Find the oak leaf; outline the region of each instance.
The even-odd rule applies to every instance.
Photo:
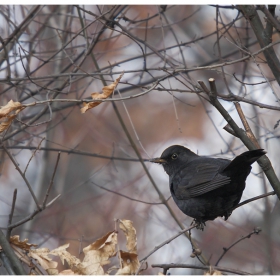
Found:
[[[74,267],[78,266],[81,262],[79,259],[72,255],[67,251],[66,250],[69,246],[69,244],[65,244],[49,252],[49,254],[54,255],[59,257],[63,265],[64,265],[64,260],[66,260],[71,269]]]
[[[127,242],[126,245],[127,248],[129,252],[133,253],[137,253],[137,244],[136,229],[132,226],[133,222],[129,220],[118,220],[120,221],[119,226],[121,230],[125,233]]]
[[[117,242],[117,234],[113,231],[108,233],[104,236],[83,249],[85,255],[84,259],[79,268],[81,269],[82,274],[89,275],[103,275],[105,274],[103,266],[110,263],[109,259],[117,254],[115,249]]]
[[[48,248],[40,248],[38,249],[30,249],[28,256],[36,260],[43,269],[44,269],[50,274],[55,275],[53,274],[58,274],[58,272],[56,269],[58,263],[52,260],[48,255],[50,251]]]
[[[134,275],[138,271],[140,264],[139,260],[138,259],[138,255],[135,253],[127,252],[120,250],[120,256],[122,260],[122,267],[117,271],[116,275]]]
[[[36,247],[39,245],[27,243],[28,239],[23,239],[25,240],[21,241],[20,242],[19,235],[15,235],[10,237],[10,243],[11,243],[16,246],[26,251],[29,251],[31,247]]]
[[[128,220],[119,220],[119,226],[126,236],[126,246],[128,250],[128,252],[127,252],[120,250],[121,266],[121,268],[117,271],[116,275],[131,275],[136,274],[139,268],[140,264],[137,253],[137,243],[136,230],[133,226],[133,225],[132,221]]]

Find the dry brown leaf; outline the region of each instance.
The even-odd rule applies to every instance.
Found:
[[[84,113],[90,109],[94,108],[95,107],[101,103],[93,102],[87,102],[89,103],[83,102],[83,107],[80,109],[82,114],[83,113]]]
[[[69,244],[65,244],[65,245],[59,247],[49,252],[49,254],[57,256],[59,256],[63,265],[64,265],[64,260],[66,260],[70,267],[70,268],[75,267],[81,263],[81,261],[79,259],[72,255],[67,251],[66,250],[69,246]]]
[[[120,250],[120,256],[122,260],[122,268],[121,268],[117,271],[116,275],[133,275],[137,272],[140,265],[138,258],[138,255],[134,253],[127,252]]]
[[[37,249],[30,249],[28,256],[36,260],[39,264],[44,269],[49,273],[49,269],[50,271],[50,273],[55,274],[59,274],[57,273],[59,272],[55,273],[55,268],[56,268],[58,263],[52,260],[48,255],[50,251],[48,248],[41,248]]]
[[[4,131],[9,127],[13,120],[16,116],[17,115],[14,115],[6,117],[6,121],[1,122],[0,125],[0,133]]]
[[[123,72],[113,83],[109,85],[102,88],[102,92],[103,91],[101,94],[96,92],[95,92],[91,94],[92,99],[105,99],[109,97],[114,91],[119,82],[123,75]],[[91,109],[99,105],[101,102],[96,101],[94,102],[90,102],[86,103],[86,102],[83,103],[83,107],[80,109],[82,114],[83,113],[84,113],[90,109]]]
[[[26,239],[22,241],[20,241],[19,236],[20,235],[14,235],[16,236],[11,236],[10,239],[10,243],[11,243],[16,246],[26,251],[29,251],[32,246],[35,247],[36,247],[39,245],[27,243],[28,239]]]
[[[15,112],[16,114],[21,110],[25,108],[20,102],[15,102],[12,100],[10,100],[5,106],[1,106],[0,109],[0,119],[7,116],[10,113],[15,110],[17,112]]]
[[[128,250],[128,252],[127,252],[120,250],[120,257],[122,261],[122,267],[117,271],[116,275],[132,275],[136,273],[140,265],[138,258],[137,251],[137,243],[136,230],[133,226],[133,225],[132,221],[128,220],[118,220],[120,221],[119,226],[121,230],[125,233],[126,237],[126,246]]]
[[[0,109],[0,133],[4,131],[9,127],[13,120],[19,112],[25,108],[20,102],[15,102],[12,100],[10,100],[5,106],[1,106]]]
[[[29,248],[36,245],[27,243],[28,240],[20,241],[18,236],[14,236],[11,238],[11,242],[25,251],[29,251],[28,256],[36,260],[42,268],[46,270],[49,275],[102,275],[109,274],[104,272],[103,266],[110,263],[110,258],[116,256],[117,234],[115,231],[111,231],[88,246],[83,249],[85,256],[82,262],[79,259],[67,252],[68,244],[59,247],[51,251],[47,248],[33,249]],[[131,275],[136,274],[140,265],[137,253],[137,247],[136,230],[132,225],[132,221],[128,220],[120,220],[120,229],[125,233],[127,241],[126,247],[130,251],[128,252],[120,250],[121,268],[112,267],[111,270],[118,269],[116,275]],[[65,260],[71,268],[60,272],[56,269],[58,264],[58,263],[52,260],[49,255],[58,256],[64,266]]]
[[[130,253],[137,253],[137,244],[136,229],[132,226],[133,222],[129,220],[120,220],[119,226],[121,230],[125,233],[127,242],[126,245],[127,248]]]
[[[108,259],[116,255],[116,251],[115,249],[117,242],[117,234],[113,231],[108,233],[104,236],[83,249],[85,256],[83,262],[79,265],[80,273],[86,275],[105,275],[104,271],[103,266],[111,262]]]

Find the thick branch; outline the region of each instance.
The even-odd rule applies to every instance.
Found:
[[[262,48],[270,44],[270,38],[262,24],[261,20],[258,14],[254,5],[241,5],[237,7],[242,11],[242,12],[245,17],[250,23],[253,30],[261,47]],[[278,83],[280,86],[280,64],[275,52],[273,48],[271,46],[271,48],[264,50],[264,55],[270,68]]]
[[[246,134],[244,130],[239,127],[231,117],[226,109],[220,103],[217,98],[217,93],[216,91],[215,80],[212,78],[209,79],[211,90],[210,92],[203,81],[198,81],[202,88],[209,97],[211,103],[220,113],[228,123],[234,131],[234,132],[249,150],[254,150],[258,148],[254,144],[249,138]],[[272,187],[276,193],[280,200],[280,183],[278,179],[272,166],[270,161],[266,155],[263,155],[258,161],[262,169],[266,175]]]
[[[20,261],[15,254],[10,245],[8,241],[2,231],[0,229],[0,244],[4,252],[10,263],[12,270],[18,275],[26,275],[26,273],[22,266],[22,265]]]

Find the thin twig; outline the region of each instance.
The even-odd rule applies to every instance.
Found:
[[[45,140],[45,137],[43,137],[37,147],[32,154],[32,155],[29,160],[23,173],[24,175],[25,176],[27,169],[32,159],[35,155],[37,151],[37,149],[38,151],[40,147],[42,142]]]
[[[184,229],[180,231],[176,234],[170,238],[158,245],[152,250],[143,258],[139,261],[143,262],[154,253],[158,250],[164,246],[168,244],[175,239],[186,232],[189,231],[197,226],[197,224],[195,224],[191,226],[186,229]]]
[[[54,170],[52,176],[50,183],[48,187],[43,201],[42,208],[43,209],[45,209],[48,197],[54,181],[54,177],[56,173],[58,165],[60,158],[61,152],[59,151],[58,153],[56,162]]]
[[[133,162],[139,162],[139,159],[137,158],[128,158],[116,157],[101,155],[99,154],[86,152],[74,149],[68,148],[70,149],[63,149],[44,147],[40,147],[39,150],[46,151],[59,152],[69,154],[83,155],[84,156],[95,157],[110,160],[130,161]],[[6,146],[7,149],[25,149],[32,150],[37,149],[37,147],[31,146],[26,146],[16,145],[14,146]],[[150,160],[148,159],[143,159],[143,161],[147,162]],[[0,144],[0,148],[1,150],[1,146]]]
[[[254,234],[258,234],[257,235],[261,232],[261,229],[259,228],[255,228],[252,232],[243,237],[242,237],[235,242],[227,248],[224,247],[223,249],[224,251],[217,261],[215,265],[216,266],[218,266],[219,263],[224,256],[230,249],[243,240],[249,238]]]
[[[205,270],[209,271],[214,269],[215,270],[227,272],[236,274],[241,275],[249,275],[251,274],[243,271],[227,268],[223,267],[211,266],[200,266],[185,264],[153,264],[150,266],[155,267],[159,267],[164,269],[175,268],[188,268]]]
[[[107,191],[123,197],[128,199],[134,201],[150,205],[161,205],[165,203],[161,202],[148,202],[136,199],[130,197],[117,192],[98,185],[92,182],[92,183],[98,187]],[[165,201],[168,201],[171,197],[170,195],[169,198]]]
[[[31,194],[36,205],[38,210],[41,211],[41,208],[37,199],[35,195],[29,182],[26,178],[22,171],[21,170],[18,166],[14,159],[8,150],[3,143],[1,144],[6,153],[13,163],[15,167],[18,171],[25,182],[29,190],[29,191]]]
[[[257,196],[250,199],[244,201],[240,203],[236,206],[233,209],[233,210],[246,204],[259,199],[267,197],[272,195],[276,195],[276,192],[274,191],[261,195]]]
[[[14,212],[15,206],[17,195],[17,189],[15,189],[13,194],[13,198],[11,210],[9,217],[8,225],[7,227],[8,229],[6,235],[7,240],[9,240],[11,232],[12,229],[8,228],[9,226],[10,225],[11,225]]]
[[[37,209],[33,211],[34,212],[30,214],[26,217],[19,221],[12,224],[7,227],[8,229],[12,229],[17,227],[27,222],[28,221],[32,220],[36,215],[42,211],[41,209],[39,210]],[[45,209],[52,205],[61,195],[60,194],[58,195],[52,200],[48,203],[46,205]]]
[[[245,129],[246,133],[248,137],[256,147],[260,149],[261,148],[251,129],[244,114],[240,105],[238,102],[234,102],[234,104],[241,120]]]

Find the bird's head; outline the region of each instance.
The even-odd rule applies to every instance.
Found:
[[[164,151],[161,156],[162,157],[150,159],[149,161],[152,162],[157,163],[162,165],[166,173],[170,176],[171,176],[183,166],[194,158],[198,156],[194,153],[188,149],[182,146],[178,145],[173,145],[164,150]]]

